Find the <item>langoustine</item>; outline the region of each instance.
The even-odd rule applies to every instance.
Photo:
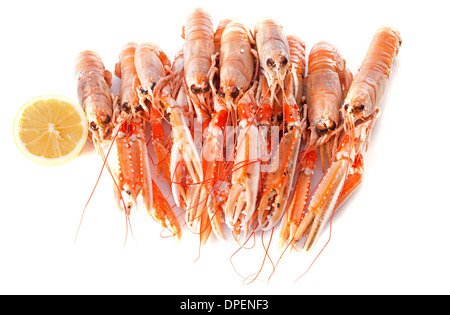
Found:
[[[379,113],[379,107],[385,87],[401,44],[401,38],[398,32],[389,27],[381,27],[375,34],[360,68],[355,76],[345,99],[343,109],[344,113],[345,127],[340,145],[333,157],[332,162],[316,189],[309,202],[308,211],[300,224],[295,236],[296,240],[307,234],[303,249],[309,251],[314,245],[320,232],[328,220],[342,203],[360,184],[363,172],[363,161],[362,148],[367,141]]]
[[[148,100],[157,111],[162,115],[167,114],[173,131],[173,142],[171,147],[170,170],[170,178],[172,189],[176,197],[183,194],[177,193],[180,188],[180,182],[176,170],[179,166],[177,162],[182,161],[195,184],[202,180],[203,174],[199,155],[195,146],[188,123],[181,108],[183,104],[178,103],[174,97],[170,82],[171,76],[167,71],[170,67],[170,62],[158,45],[151,43],[144,43],[139,45],[136,51],[136,63],[141,84],[138,90],[141,104]],[[176,204],[180,206],[182,201],[178,198],[175,198]]]
[[[127,216],[133,207],[136,207],[138,194],[142,195],[143,204],[147,212],[164,227],[170,229],[176,239],[181,236],[181,229],[172,209],[156,184],[152,181],[144,127],[144,119],[148,119],[148,113],[139,102],[138,89],[140,83],[135,65],[135,56],[137,44],[132,42],[127,44],[122,48],[115,73],[121,79],[120,90],[120,102],[116,108],[117,112],[115,126],[116,130],[114,140],[117,156],[117,162],[114,172],[117,201],[120,206],[124,206]]]
[[[283,135],[277,149],[273,152],[272,161],[269,166],[269,171],[263,185],[258,211],[258,220],[259,224],[263,230],[268,230],[274,227],[283,217],[288,203],[288,199],[292,191],[292,184],[294,179],[297,159],[300,148],[302,136],[306,129],[306,116],[301,103],[302,99],[303,83],[303,78],[305,74],[305,56],[304,52],[305,44],[299,37],[292,36],[285,41],[289,43],[289,55],[295,56],[291,62],[289,62],[290,68],[282,84],[281,98],[283,121],[284,123],[282,127]]]
[[[253,215],[256,209],[256,205],[260,172],[259,149],[259,142],[254,110],[256,104],[254,98],[255,67],[256,63],[255,56],[256,52],[252,47],[254,41],[248,29],[241,23],[237,21],[231,21],[226,26],[222,34],[220,52],[220,85],[218,91],[218,102],[224,102],[230,113],[231,125],[237,128],[233,162],[231,168],[231,185],[224,211],[225,222],[232,230],[236,239],[247,234],[252,223]],[[244,234],[240,235],[242,230]]]
[[[77,91],[79,102],[85,111],[89,124],[89,134],[98,153],[102,153],[102,146],[111,140],[114,121],[113,112],[114,103],[117,97],[112,95],[110,89],[111,85],[112,75],[105,67],[100,57],[96,52],[89,50],[85,50],[78,54],[75,63],[75,71],[77,79]]]
[[[261,73],[267,81],[270,91],[271,102],[275,96],[275,92],[278,87],[284,88],[285,79],[289,69],[290,51],[288,40],[280,23],[272,18],[264,18],[257,22],[254,32],[257,50],[261,69]]]
[[[280,244],[287,243],[291,245],[295,241],[299,241],[296,231],[305,215],[312,175],[314,171],[316,163],[317,148],[326,146],[328,159],[332,159],[331,156],[336,149],[337,135],[334,136],[334,144],[330,139],[330,135],[340,124],[340,108],[352,79],[352,73],[346,67],[345,61],[335,46],[327,42],[319,42],[312,47],[308,61],[308,73],[305,79],[305,96],[309,126],[308,131],[308,141],[301,155],[299,166],[299,173],[288,208],[287,214],[280,231],[281,239]]]
[[[212,62],[215,50],[213,23],[210,15],[205,9],[197,8],[192,11],[188,16],[184,27],[182,36],[185,40],[183,47],[184,73],[184,77],[188,92],[187,94],[199,114],[199,118],[207,115],[211,115],[213,110],[211,88],[209,81],[209,76],[213,66]]]

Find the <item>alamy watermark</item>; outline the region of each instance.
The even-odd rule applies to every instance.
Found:
[[[280,150],[278,150],[280,138],[280,126],[258,126],[251,124],[244,126],[227,126],[221,130],[219,127],[207,127],[203,129],[203,122],[196,120],[192,129],[193,140],[200,157],[207,162],[211,162],[215,161],[220,162],[224,161],[228,162],[259,163],[261,172],[270,172],[278,169]],[[177,128],[183,127],[172,126],[172,133],[177,132]]]

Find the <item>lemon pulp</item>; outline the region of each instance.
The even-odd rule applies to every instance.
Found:
[[[87,136],[87,121],[83,111],[79,105],[69,99],[59,96],[42,96],[33,99],[26,103],[21,109],[17,115],[14,126],[14,136],[17,144],[23,153],[34,161],[45,164],[61,164],[75,157],[85,144]]]

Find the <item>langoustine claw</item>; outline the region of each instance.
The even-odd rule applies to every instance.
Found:
[[[239,239],[240,229],[244,231],[243,238],[247,235],[249,230],[253,227],[253,215],[256,209],[257,198],[260,174],[260,167],[259,148],[260,146],[254,111],[253,89],[249,89],[239,101],[238,106],[239,124],[241,128],[237,139],[232,177],[232,184],[226,205],[225,216],[227,225],[235,231],[235,237]]]
[[[303,105],[296,102],[303,100],[301,93],[304,88],[299,88],[303,83],[303,78],[305,74],[305,66],[304,43],[300,38],[291,36],[286,40],[289,44],[288,48],[290,53],[293,57],[293,61],[289,63],[290,69],[282,85],[281,93],[282,99],[282,114],[284,123],[283,128],[285,131],[276,151],[273,154],[272,161],[269,167],[269,172],[264,183],[258,209],[258,222],[263,230],[268,230],[272,228],[280,221],[284,214],[292,190],[291,186],[294,178],[297,159],[300,148],[302,136],[306,128],[306,121],[304,116],[301,120],[300,106]]]
[[[139,81],[134,63],[134,58],[137,44],[131,42],[125,45],[122,49],[120,54],[119,61],[116,65],[116,75],[121,78],[120,93],[120,102],[115,110],[117,112],[115,126],[115,146],[117,154],[117,162],[114,174],[117,200],[120,207],[122,200],[125,206],[125,210],[128,214],[132,207],[136,205],[137,201],[137,196],[142,192],[145,210],[150,211],[152,207],[152,184],[144,131],[144,126],[142,109],[139,105],[139,99],[135,87],[139,85]]]

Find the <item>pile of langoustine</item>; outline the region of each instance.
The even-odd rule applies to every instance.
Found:
[[[92,51],[81,52],[76,61],[79,100],[86,112],[92,141],[105,163],[111,149],[116,153],[113,166],[106,165],[113,175],[118,204],[128,214],[137,204],[138,194],[142,195],[143,205],[153,218],[179,238],[182,232],[181,226],[169,203],[152,178],[147,145],[151,142],[158,161],[157,166],[170,184],[174,201],[185,212],[184,220],[191,231],[199,234],[203,245],[212,232],[220,239],[226,239],[226,228],[230,229],[235,239],[241,241],[257,230],[269,230],[280,224],[280,243],[290,246],[304,238],[303,249],[308,250],[313,246],[322,227],[334,212],[360,184],[363,173],[363,148],[379,115],[379,106],[401,42],[400,33],[387,26],[377,30],[362,64],[354,77],[337,48],[327,41],[313,45],[306,63],[305,44],[298,36],[286,36],[279,22],[269,18],[260,20],[252,31],[237,20],[222,20],[215,31],[210,14],[202,9],[195,9],[188,16],[182,34],[185,42],[172,62],[156,43],[127,43],[121,50],[115,73],[120,80],[120,92],[117,97],[110,92],[112,74],[106,70],[98,54]],[[311,190],[311,176],[316,167],[317,154],[321,159],[325,173],[316,188]],[[148,124],[151,129],[151,140],[147,142],[144,132]],[[163,128],[166,121],[171,128],[170,136]],[[196,141],[195,132],[200,132],[202,146]]]

